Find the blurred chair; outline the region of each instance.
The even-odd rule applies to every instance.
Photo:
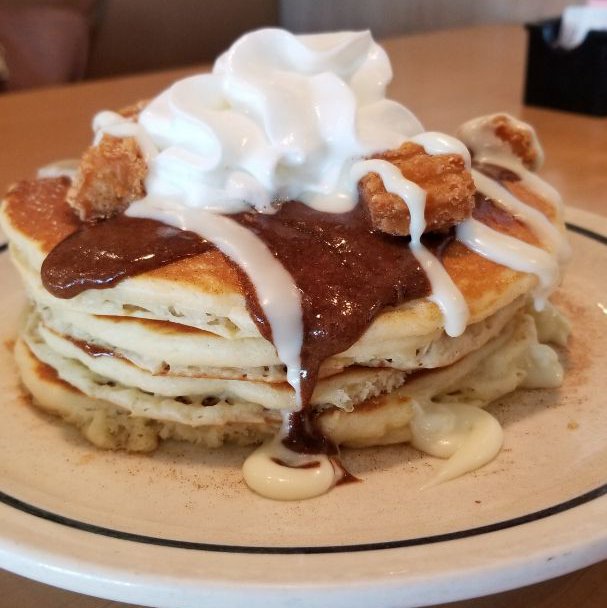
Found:
[[[278,17],[277,0],[143,0],[103,0],[101,13],[92,44],[87,76],[93,77],[200,63],[212,60],[238,37],[248,30],[277,24]]]
[[[149,70],[155,70],[210,61],[236,38],[247,30],[277,24],[278,5],[276,0],[112,0],[0,0],[0,81],[4,81],[4,89],[11,90],[62,83],[85,78],[103,77]]]
[[[278,0],[102,0],[101,11],[93,39],[87,74],[88,78],[139,71],[165,68],[211,61],[245,31],[266,26],[276,26],[278,18]]]
[[[70,2],[30,2],[26,0],[15,1],[4,0],[0,1],[0,51],[4,68],[3,81],[5,90],[14,90],[38,86],[54,84],[82,78],[86,69],[89,46],[89,25],[88,14],[94,8],[95,0],[74,0]]]

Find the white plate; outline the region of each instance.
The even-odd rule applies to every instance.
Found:
[[[505,426],[506,446],[494,462],[477,472],[438,487],[420,490],[437,462],[404,446],[344,453],[345,463],[364,482],[344,485],[325,496],[301,503],[273,502],[254,495],[242,483],[240,469],[246,450],[211,452],[169,443],[151,457],[96,451],[67,426],[30,408],[21,396],[9,351],[0,347],[0,389],[2,412],[0,433],[0,566],[25,576],[79,592],[138,604],[167,607],[234,606],[244,603],[250,608],[287,606],[369,608],[418,606],[487,594],[553,577],[607,558],[607,354],[605,349],[607,301],[607,220],[581,212],[572,212],[570,221],[596,232],[571,231],[575,255],[558,299],[574,323],[565,385],[560,391],[520,391],[490,408]],[[6,254],[0,255],[1,294],[0,344],[13,337],[23,296]]]

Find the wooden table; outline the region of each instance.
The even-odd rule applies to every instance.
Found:
[[[546,152],[546,163],[542,174],[559,189],[569,204],[607,216],[607,120],[521,106],[525,59],[525,35],[521,26],[487,26],[392,39],[384,43],[393,63],[395,76],[390,95],[412,109],[428,129],[453,132],[460,123],[472,117],[497,111],[507,111],[535,125]],[[57,159],[78,156],[91,140],[91,117],[100,109],[119,108],[136,100],[152,96],[174,80],[193,71],[185,69],[17,94],[0,98],[0,191],[16,179],[33,175],[36,168]],[[584,608],[601,608],[607,605],[607,561],[592,567],[554,580],[489,597],[449,604],[450,608],[568,608],[574,605]],[[0,572],[0,608],[39,608],[119,608],[127,605],[78,595],[30,581],[5,572]]]

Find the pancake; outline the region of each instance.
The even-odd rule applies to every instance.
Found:
[[[199,377],[220,377],[279,383],[286,383],[286,372],[269,343],[261,338],[225,339],[206,331],[170,322],[136,318],[90,315],[69,311],[46,308],[42,310],[44,328],[71,341],[85,351],[98,351],[127,360],[155,375],[170,374],[174,376]],[[329,377],[352,365],[372,367],[393,367],[404,371],[448,365],[496,335],[516,311],[524,305],[524,298],[519,298],[490,317],[469,326],[460,337],[450,338],[440,331],[418,336],[395,337],[379,341],[374,340],[367,334],[345,352],[326,360],[321,369],[320,378]]]
[[[371,38],[347,33],[323,39],[285,35],[292,52],[284,61],[315,56],[322,76],[351,91],[338,108],[295,63],[288,68],[303,78],[301,92],[314,98],[307,106],[270,88],[257,106],[228,85],[234,79],[254,96],[260,84],[240,61],[219,59],[213,74],[184,80],[132,112],[102,112],[94,118],[95,140],[72,175],[22,181],[11,187],[0,207],[0,225],[9,239],[11,257],[24,282],[31,303],[14,352],[22,380],[35,405],[76,426],[95,446],[149,452],[165,439],[185,440],[210,447],[263,444],[244,463],[245,480],[254,490],[274,498],[307,498],[349,477],[338,462],[339,447],[369,447],[409,441],[428,454],[448,459],[438,478],[449,479],[488,462],[500,449],[503,431],[483,407],[517,388],[558,387],[563,377],[557,354],[546,342],[565,343],[569,325],[548,302],[567,257],[561,197],[528,168],[536,169],[544,155],[530,126],[504,114],[484,117],[461,126],[458,139],[424,130],[406,108],[385,99],[363,75],[386,58]],[[265,47],[277,34],[273,31],[253,33],[228,54],[252,43],[258,61],[271,61]],[[328,129],[332,119],[355,99],[358,110],[352,120]],[[362,56],[345,70],[341,44]],[[279,80],[287,67],[265,66]],[[265,103],[272,108],[262,121],[257,112]]]
[[[70,299],[69,309],[99,315],[131,316],[171,321],[207,330],[227,338],[260,337],[260,332],[248,313],[243,287],[232,265],[218,251],[211,251],[126,279],[111,289],[111,296],[107,297],[108,290],[88,290]],[[5,197],[2,226],[11,243],[11,252],[25,279],[28,290],[43,303],[56,306],[58,301],[42,287],[40,270],[45,257],[64,239],[78,230],[79,224],[65,200],[70,183],[63,178],[18,183]],[[536,279],[531,275],[514,271],[480,256],[454,240],[442,250],[441,261],[466,300],[470,309],[470,324],[482,320],[535,287]],[[435,304],[424,298],[379,315],[366,331],[376,340],[426,334],[443,328],[444,318]],[[537,238],[528,226],[501,210],[481,211],[488,226],[528,243],[537,244]],[[546,208],[547,202],[538,203],[538,196],[519,186],[524,194],[524,201],[534,208]]]
[[[247,312],[245,295],[229,261],[217,252],[207,253],[132,277],[109,289],[87,291],[69,300],[52,296],[41,283],[40,266],[46,255],[67,236],[79,228],[64,200],[68,182],[58,179],[24,183],[10,191],[2,207],[2,225],[11,242],[11,254],[34,302],[17,356],[24,383],[37,405],[80,427],[87,438],[100,447],[147,451],[156,447],[160,439],[179,438],[215,448],[225,443],[256,444],[273,435],[281,423],[277,411],[294,409],[293,391],[286,381],[285,369],[272,343],[262,337]],[[464,295],[472,313],[466,331],[459,337],[449,337],[442,326],[443,318],[436,305],[427,299],[414,300],[378,315],[355,344],[324,362],[312,402],[322,414],[322,427],[336,444],[359,447],[410,441],[411,402],[420,398],[416,387],[430,385],[433,395],[424,399],[432,402],[462,375],[474,379],[473,388],[457,389],[459,402],[482,407],[526,382],[531,344],[537,345],[534,317],[529,315],[529,295],[538,278],[488,261],[454,241],[443,248],[441,260]],[[499,211],[487,217],[493,228],[537,245],[537,238],[526,225]],[[498,388],[493,388],[496,378],[485,371],[498,361],[504,361],[513,345],[501,347],[523,318],[526,335],[516,348],[518,358],[511,369],[500,369]],[[551,320],[536,316],[544,325],[564,327],[564,321],[550,308]],[[474,373],[470,370],[487,358],[487,352],[498,353]],[[56,232],[52,240],[43,227],[50,224]],[[418,370],[437,370],[416,378]],[[536,205],[537,194],[526,199]]]
[[[210,398],[203,394],[172,398],[143,391],[130,384],[120,384],[79,361],[52,348],[30,329],[14,348],[23,383],[38,406],[78,427],[91,442],[101,448],[146,451],[155,449],[160,439],[180,439],[216,448],[225,442],[246,445],[258,443],[274,434],[280,425],[280,417],[274,410],[237,398]],[[380,396],[364,396],[359,405],[350,409],[326,406],[320,418],[321,429],[337,444],[353,447],[365,447],[405,442],[411,439],[410,421],[413,415],[412,403],[454,403],[483,407],[520,386],[530,388],[558,385],[562,376],[551,371],[557,362],[554,351],[539,342],[534,317],[520,309],[498,335],[481,347],[448,366],[432,371],[415,374],[405,383],[385,387]],[[351,370],[350,380],[362,385],[370,379],[362,369]],[[544,332],[552,331],[559,325],[546,316],[543,324]],[[552,337],[548,332],[539,338]]]
[[[243,400],[255,403],[269,409],[294,410],[295,406],[292,391],[283,372],[278,382],[266,377],[257,377],[253,374],[243,374],[243,369],[238,367],[235,376],[240,373],[241,377],[229,377],[230,369],[218,370],[214,375],[212,369],[199,370],[189,369],[183,374],[179,368],[165,365],[150,371],[135,363],[132,357],[110,348],[89,342],[78,341],[50,330],[42,323],[38,323],[34,313],[28,321],[33,324],[28,334],[42,340],[52,351],[79,362],[94,372],[127,386],[134,386],[143,391],[170,396],[200,395],[204,398],[212,398],[220,395],[228,400]],[[491,323],[479,323],[480,327],[472,327],[468,333],[453,341],[443,339],[424,345],[428,349],[420,348],[415,350],[420,354],[406,369],[397,369],[392,361],[381,366],[351,365],[318,381],[310,403],[319,407],[334,406],[350,410],[365,399],[369,391],[379,394],[386,391],[387,386],[401,385],[408,374],[415,370],[450,365],[501,333],[506,325],[522,306],[517,302],[518,306],[508,308],[491,319]],[[350,387],[363,384],[367,387],[362,398]]]
[[[11,254],[45,320],[42,330],[55,349],[88,363],[91,368],[114,377],[152,392],[170,391],[174,396],[193,393],[212,396],[220,383],[239,388],[226,388],[228,395],[247,398],[271,409],[293,409],[295,400],[274,346],[260,335],[247,310],[245,296],[236,276],[222,281],[218,277],[229,277],[233,266],[217,252],[207,253],[130,278],[109,289],[87,291],[68,300],[53,297],[41,284],[40,263],[53,247],[76,230],[65,201],[58,196],[62,189],[64,198],[68,184],[61,180],[47,180],[14,188],[5,199],[3,224],[11,242]],[[454,241],[442,249],[442,262],[465,297],[471,312],[468,328],[460,337],[447,337],[442,327],[443,318],[436,305],[428,300],[416,300],[379,315],[357,342],[346,351],[326,360],[320,376],[333,378],[349,366],[383,368],[372,373],[374,378],[396,376],[391,370],[408,371],[449,365],[499,333],[508,320],[522,306],[536,279],[487,260]],[[529,228],[504,213],[495,212],[487,220],[496,229],[530,242],[538,241]],[[320,382],[313,403],[350,407],[351,401],[327,396]],[[113,357],[90,357],[73,340],[108,350]],[[169,296],[174,315],[153,314],[162,307],[158,300]],[[40,185],[50,188],[49,208],[38,204]],[[57,232],[57,241],[39,235],[46,220]],[[185,315],[183,303],[191,299],[197,308]],[[376,394],[386,388],[377,380]],[[262,384],[280,384],[271,391]],[[151,351],[161,356],[149,361]],[[38,262],[26,263],[38,256]],[[214,270],[206,274],[207,265]]]

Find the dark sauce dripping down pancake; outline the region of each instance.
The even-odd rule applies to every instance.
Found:
[[[357,341],[378,314],[387,308],[431,294],[428,279],[410,250],[408,238],[390,236],[374,230],[361,204],[345,214],[329,214],[316,211],[297,201],[282,206],[276,214],[240,213],[229,217],[256,234],[292,276],[301,293],[304,333],[301,354],[301,377],[303,412],[291,415],[290,433],[284,442],[295,451],[311,453],[335,453],[336,449],[317,430],[313,418],[306,415],[322,362],[329,357],[344,351]],[[44,287],[57,298],[71,298],[88,289],[108,288],[129,277],[214,249],[214,245],[196,234],[168,226],[154,220],[133,218],[122,215],[94,224],[85,224],[58,244],[45,259],[41,271]],[[261,334],[272,341],[271,329],[260,306],[253,286],[244,272],[237,268],[249,310]],[[452,233],[428,236],[424,243],[441,257],[442,250],[453,238]],[[477,197],[478,215],[486,215],[488,201]],[[492,166],[489,171],[495,179],[496,171]]]
[[[363,333],[378,314],[387,307],[429,295],[430,291],[428,280],[408,247],[408,239],[393,237],[374,231],[361,206],[346,214],[328,214],[315,211],[300,203],[285,204],[276,214],[243,213],[230,217],[255,233],[292,275],[301,293],[304,333],[301,355],[303,404],[308,404],[317,381],[319,367],[325,359],[350,347]],[[57,245],[46,258],[42,267],[42,282],[50,293],[60,298],[71,298],[88,289],[101,289],[113,286],[124,279],[181,259],[203,253],[215,246],[193,233],[177,229],[152,220],[118,216],[92,225],[84,225]],[[294,415],[289,444],[299,451],[321,451],[327,453],[335,450],[314,433],[312,422],[304,423]],[[260,307],[252,284],[241,271],[248,308],[262,335],[271,341],[271,328]]]
[[[343,351],[356,342],[378,313],[388,307],[430,294],[430,285],[418,263],[409,250],[408,239],[393,237],[374,231],[361,207],[347,214],[330,214],[318,212],[300,203],[288,203],[275,214],[243,213],[230,217],[256,234],[292,275],[301,293],[304,333],[302,352],[302,394],[304,403],[309,402],[321,364],[326,358]],[[130,276],[134,276],[184,258],[204,253],[215,246],[193,233],[177,229],[152,220],[126,217],[122,215],[95,224],[85,225],[58,244],[45,259],[42,268],[42,281],[49,292],[60,298],[71,298],[86,290],[107,288]],[[243,285],[249,309],[262,335],[268,340],[272,339],[271,328],[260,307],[253,286],[243,276]]]

